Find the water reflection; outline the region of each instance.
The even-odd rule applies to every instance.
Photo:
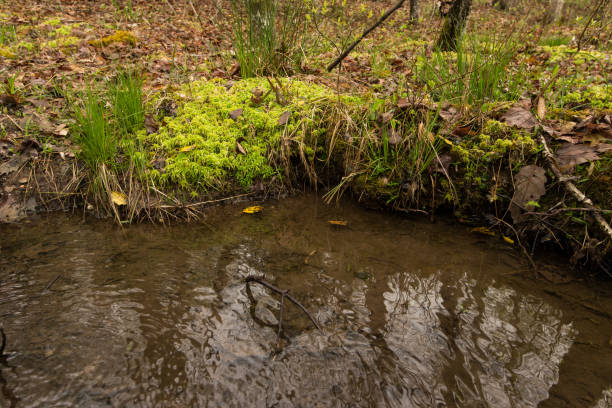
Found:
[[[380,407],[532,407],[555,398],[566,401],[581,401],[591,396],[590,406],[600,407],[609,400],[610,370],[601,369],[612,358],[609,347],[586,359],[579,343],[588,341],[584,323],[593,317],[583,310],[580,315],[544,294],[537,282],[530,281],[527,289],[505,275],[521,267],[507,249],[492,247],[454,227],[432,225],[343,207],[341,216],[350,220],[349,229],[330,228],[326,219],[338,218],[337,209],[322,207],[313,199],[290,200],[261,217],[239,217],[236,210],[224,209],[205,227],[191,225],[163,229],[151,226],[134,226],[125,234],[101,223],[82,224],[68,220],[49,220],[27,227],[1,227],[3,236],[0,283],[0,317],[9,336],[8,357],[0,361],[0,406],[77,406]],[[265,274],[268,280],[288,289],[314,313],[325,329],[319,333],[298,309],[285,308],[283,350],[274,354],[277,332],[278,301],[265,287],[244,284],[245,276]],[[562,374],[578,352],[581,367],[593,367],[593,378],[568,391],[555,386],[571,378]],[[610,320],[599,317],[597,330],[604,336],[612,334]],[[44,289],[57,275],[61,275],[51,289]]]

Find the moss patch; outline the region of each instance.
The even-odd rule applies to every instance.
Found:
[[[338,97],[328,88],[300,81],[285,81],[283,86],[289,105],[283,106],[278,104],[273,92],[265,94],[269,88],[268,82],[261,78],[238,81],[227,88],[223,82],[217,80],[194,82],[181,90],[182,99],[176,117],[165,117],[165,123],[155,135],[138,135],[155,160],[165,160],[165,166],[162,171],[152,170],[151,174],[163,184],[173,183],[192,191],[205,191],[212,188],[221,190],[235,182],[244,187],[248,186],[258,179],[267,179],[280,175],[281,140],[303,140],[307,137],[316,137],[325,131],[319,128],[323,107],[339,103]],[[340,97],[342,103],[361,106],[359,98]],[[253,97],[256,89],[263,91],[262,100],[254,102]],[[291,116],[284,124],[280,117],[290,112]],[[234,114],[234,120],[229,113],[242,108],[242,114]],[[314,154],[314,149],[304,149],[305,155]]]
[[[88,44],[98,47],[104,47],[116,43],[123,43],[131,45],[135,45],[137,42],[136,36],[130,32],[121,30],[117,30],[114,34],[107,36],[97,40],[91,40]]]
[[[3,57],[9,59],[15,59],[17,56],[13,50],[9,47],[0,47],[0,57]]]

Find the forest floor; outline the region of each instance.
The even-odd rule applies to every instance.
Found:
[[[0,4],[0,219],[5,222],[18,222],[34,212],[75,209],[100,216],[110,215],[122,223],[145,219],[156,221],[197,217],[207,205],[234,200],[261,201],[264,197],[313,187],[324,193],[329,202],[348,192],[366,206],[413,213],[452,212],[460,221],[472,224],[475,232],[515,245],[530,259],[537,247],[557,248],[567,253],[574,265],[588,265],[612,274],[612,241],[600,224],[612,220],[612,91],[610,84],[612,45],[604,18],[589,18],[593,9],[567,9],[560,23],[544,25],[538,9],[499,11],[481,1],[475,1],[461,52],[438,52],[433,48],[443,20],[428,1],[422,7],[420,20],[412,24],[405,6],[369,36],[331,73],[325,68],[346,45],[393,3],[369,0],[350,6],[333,1],[309,15],[300,33],[300,58],[280,75],[243,78],[232,44],[231,6],[217,0],[55,2],[27,1]],[[122,123],[113,112],[112,94],[118,79],[127,72],[139,72],[145,107],[141,126],[122,133],[103,123]],[[79,118],[90,117],[93,105],[100,107],[102,129],[116,143],[105,160],[91,162],[79,131]],[[568,192],[569,181],[594,202],[591,207]],[[549,147],[559,174],[555,174],[544,152]]]

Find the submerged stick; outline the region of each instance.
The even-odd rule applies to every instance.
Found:
[[[381,24],[392,14],[398,9],[402,6],[405,0],[399,0],[395,5],[381,16],[379,20],[370,27],[364,31],[360,38],[353,43],[335,60],[327,67],[328,72],[332,71],[343,59],[347,57],[350,53],[366,36]]]
[[[45,288],[43,292],[49,290],[53,285],[62,275],[60,274],[58,274]]]
[[[283,310],[284,299],[287,294],[288,294],[288,290],[285,290],[281,295],[280,307],[279,314],[279,320],[277,338],[276,349],[279,350],[280,343],[281,337],[282,326]]]
[[[318,324],[311,314],[307,310],[304,306],[290,295],[287,290],[283,290],[267,282],[262,278],[253,276],[249,276],[245,278],[245,283],[255,282],[260,284],[274,291],[282,296],[281,301],[285,297],[288,299],[303,311],[310,319],[315,327],[319,330],[322,330]]]
[[[6,344],[6,336],[4,331],[1,327],[0,330],[0,338],[1,336],[0,343],[0,359],[3,355]]]

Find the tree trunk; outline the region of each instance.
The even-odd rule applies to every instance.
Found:
[[[419,17],[418,0],[410,0],[410,20],[414,22],[416,22],[417,21]]]
[[[452,5],[447,16],[436,46],[442,51],[456,51],[460,39],[465,29],[470,11],[471,10],[472,0],[455,0]]]
[[[564,0],[549,0],[549,2],[546,13],[545,20],[546,24],[554,23],[560,19],[564,3]]]

